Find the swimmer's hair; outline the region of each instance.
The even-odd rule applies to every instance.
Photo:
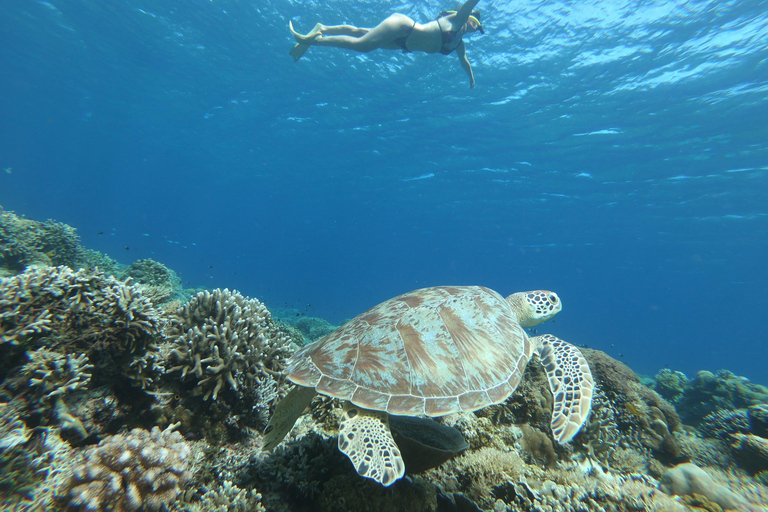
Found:
[[[482,35],[484,33],[484,29],[480,17],[480,13],[474,9],[470,14],[469,18],[474,20],[478,24],[478,29]],[[451,15],[458,13],[458,7],[457,10],[444,11],[439,14],[436,19],[439,19]]]

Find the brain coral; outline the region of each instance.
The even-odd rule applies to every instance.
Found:
[[[293,351],[290,339],[276,324],[266,306],[256,299],[248,299],[235,291],[218,289],[199,293],[170,316],[169,328],[167,334],[173,341],[174,347],[169,355],[174,366],[168,371],[180,371],[182,378],[192,376],[197,380],[196,391],[206,398],[212,397],[215,401],[222,390],[228,387],[235,391],[240,391],[244,388],[254,388],[280,379],[284,361]]]
[[[85,453],[85,460],[74,468],[71,480],[65,486],[64,495],[69,509],[88,511],[114,511],[118,512],[143,510],[157,511],[173,502],[183,487],[190,481],[192,476],[190,471],[191,449],[179,433],[173,431],[173,426],[162,431],[156,426],[151,432],[141,429],[134,429],[127,434],[108,437]]]

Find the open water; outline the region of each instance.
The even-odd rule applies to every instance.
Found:
[[[236,0],[3,0],[0,4],[0,171],[0,205],[36,220],[52,218],[77,227],[83,244],[126,263],[149,256],[180,272],[187,286],[225,287],[337,323],[395,295],[427,285],[482,284],[503,293],[543,287],[558,292],[565,306],[555,323],[540,327],[573,343],[603,349],[642,373],[653,374],[665,365],[687,373],[724,368],[766,385],[768,374],[768,1],[482,1],[479,5],[486,33],[465,40],[478,85],[471,91],[456,57],[380,51],[362,55],[315,47],[297,64],[286,54],[293,44],[287,24],[307,32],[317,21],[372,26],[395,11],[425,22],[452,2]]]

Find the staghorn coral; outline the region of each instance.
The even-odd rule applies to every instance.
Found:
[[[173,342],[170,358],[172,362],[169,372],[180,372],[182,380],[188,376],[196,379],[196,391],[206,399],[217,400],[223,389],[229,388],[235,391],[252,392],[268,381],[282,382],[281,372],[285,360],[294,350],[288,337],[278,328],[266,306],[256,299],[248,299],[235,291],[216,289],[211,292],[205,291],[198,294],[171,315],[167,335]]]
[[[150,343],[150,338],[158,332],[159,319],[151,304],[127,282],[121,282],[98,271],[81,270],[76,272],[64,266],[32,268],[17,276],[0,280],[0,317],[3,342],[15,344],[28,340],[29,336],[49,332],[55,332],[58,344],[87,351],[109,348],[132,352],[142,352]],[[43,311],[47,311],[49,315],[40,320]]]
[[[26,348],[34,348],[44,345],[51,350],[67,353],[85,353],[96,368],[115,367],[135,377],[135,373],[127,372],[135,358],[144,358],[147,352],[155,351],[154,338],[159,332],[159,316],[152,305],[129,281],[121,282],[98,271],[82,270],[75,272],[65,266],[32,268],[19,275],[0,280],[0,345],[21,345]]]
[[[607,468],[611,467],[610,458],[615,453],[621,434],[616,426],[615,410],[603,392],[596,388],[592,403],[592,409],[586,423],[575,439],[575,443],[586,453],[587,457],[597,460]]]
[[[172,426],[162,431],[156,426],[150,431],[135,428],[126,434],[110,436],[86,451],[84,461],[75,467],[70,480],[65,487],[62,499],[69,510],[122,512],[139,510],[156,511],[172,503],[185,485],[191,481],[190,462],[192,449],[177,431]]]

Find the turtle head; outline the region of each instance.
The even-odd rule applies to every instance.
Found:
[[[506,299],[516,314],[518,322],[522,327],[532,327],[540,324],[550,319],[562,310],[562,303],[556,293],[546,290],[533,290],[535,291],[520,292],[510,295]]]

